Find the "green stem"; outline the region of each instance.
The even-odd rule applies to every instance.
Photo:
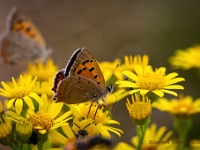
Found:
[[[38,150],[43,150],[43,144],[42,143],[39,143],[37,144]]]
[[[138,145],[137,150],[142,150],[142,146],[143,142],[146,132],[147,129],[149,125],[150,121],[150,115],[147,119],[146,123],[142,125],[137,125],[137,131],[138,141]]]
[[[180,144],[178,145],[180,150],[183,150],[186,146],[188,132],[189,132],[192,126],[192,121],[191,117],[185,116],[175,116],[173,121],[175,129],[176,129],[179,135]]]
[[[138,141],[138,145],[137,149],[140,150],[142,149],[142,145],[145,133],[143,132],[145,132],[143,126],[144,125],[137,125],[137,131]]]
[[[31,144],[23,144],[23,150],[31,150],[32,149]]]

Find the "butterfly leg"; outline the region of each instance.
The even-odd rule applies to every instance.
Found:
[[[94,115],[94,119],[95,121],[95,117],[99,108],[99,102],[98,105]]]
[[[90,105],[89,112],[88,110],[87,119],[88,117],[90,112],[94,102],[93,100]]]
[[[104,99],[102,97],[102,101],[106,107],[106,105],[107,105]],[[98,105],[100,104],[98,103],[97,101]]]
[[[99,104],[100,105],[97,101],[93,101],[90,106],[87,116],[88,117],[94,102],[98,103],[96,104],[98,105],[94,115],[94,118],[93,118],[95,121],[95,117],[99,108]]]

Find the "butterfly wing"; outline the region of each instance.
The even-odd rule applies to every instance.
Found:
[[[92,54],[88,49],[84,48],[83,48],[75,51],[67,65],[65,69],[66,70],[65,75],[66,76],[80,75],[85,77],[96,83],[102,90],[105,94],[107,89],[106,90],[105,80],[98,64],[96,60]]]
[[[16,64],[20,62],[34,61],[38,59],[40,59],[44,61],[49,55],[52,51],[52,50],[47,48],[44,40],[42,36],[32,21],[21,13],[15,6],[10,12],[7,19],[7,30],[5,34],[3,35],[1,45],[1,55],[4,59],[4,63]]]
[[[55,77],[54,80],[54,84],[52,90],[55,92],[57,92],[57,89],[60,82],[65,78],[64,74],[64,70],[61,70],[57,72]]]
[[[93,101],[97,100],[103,96],[104,96],[104,93],[103,93],[101,88],[93,81],[83,76],[79,75],[73,75],[75,76],[70,76],[66,78],[63,79],[62,82],[59,83],[59,87],[56,93],[55,94],[54,99],[58,101],[56,102],[64,102],[68,104],[75,104],[85,102],[89,100]]]
[[[26,17],[23,13],[20,12],[18,8],[14,7],[10,12],[8,16],[7,23],[7,27],[9,31],[21,32],[22,33],[30,38],[34,40],[40,45],[46,45],[45,41],[41,34],[35,25],[30,18]]]

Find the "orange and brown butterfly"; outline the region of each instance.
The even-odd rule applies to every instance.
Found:
[[[96,60],[92,54],[88,49],[84,48],[80,48],[75,51],[72,55],[65,68],[65,69],[60,70],[56,75],[54,81],[54,87],[51,89],[55,92],[54,99],[58,102],[63,102],[69,104],[75,104],[84,102],[88,101],[97,102],[97,104],[99,99],[101,99],[106,104],[104,100],[106,96],[110,91],[111,93],[111,87],[107,86],[106,85],[104,77]]]
[[[44,39],[39,31],[32,21],[32,20],[27,17],[22,13],[20,11],[17,7],[13,7],[9,13],[7,20],[6,28],[7,28],[5,33],[1,35],[1,50],[0,55],[2,60],[4,64],[14,64],[14,65],[26,62],[34,62],[38,60],[40,60],[45,61],[50,54],[51,54],[52,50],[51,48],[47,48],[46,43]]]

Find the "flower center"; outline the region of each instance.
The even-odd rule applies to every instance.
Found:
[[[12,89],[10,96],[10,98],[19,98],[19,99],[23,98],[23,97],[28,95],[30,92],[30,90],[24,87],[16,87]]]
[[[47,114],[48,113],[37,112],[37,113],[31,116],[30,116],[28,120],[32,123],[33,127],[38,127],[38,126],[42,128],[43,129],[48,130],[52,127],[54,123],[54,119]]]
[[[140,121],[138,120],[143,120],[147,118],[149,115],[151,111],[150,106],[150,104],[142,102],[136,102],[132,104],[131,108],[132,108],[130,112],[130,117],[131,115],[133,119],[134,117],[134,119]]]
[[[143,89],[147,89],[151,91],[153,90],[160,89],[164,86],[165,80],[165,76],[152,71],[153,72],[150,72],[146,73],[141,76],[138,76],[138,80],[136,82],[139,86],[140,87]]]
[[[193,105],[182,104],[181,104],[174,106],[174,110],[175,114],[177,114],[182,115],[180,114],[185,115],[186,115],[190,113],[191,111],[191,110],[195,109],[191,106]]]
[[[132,119],[138,123],[142,123],[141,124],[145,122],[148,117],[150,116],[152,108],[151,105],[151,101],[149,99],[145,99],[145,97],[142,97],[142,98],[140,101],[136,96],[135,100],[133,96],[132,97],[132,105],[129,100],[128,98],[127,101],[126,105],[130,115]]]

